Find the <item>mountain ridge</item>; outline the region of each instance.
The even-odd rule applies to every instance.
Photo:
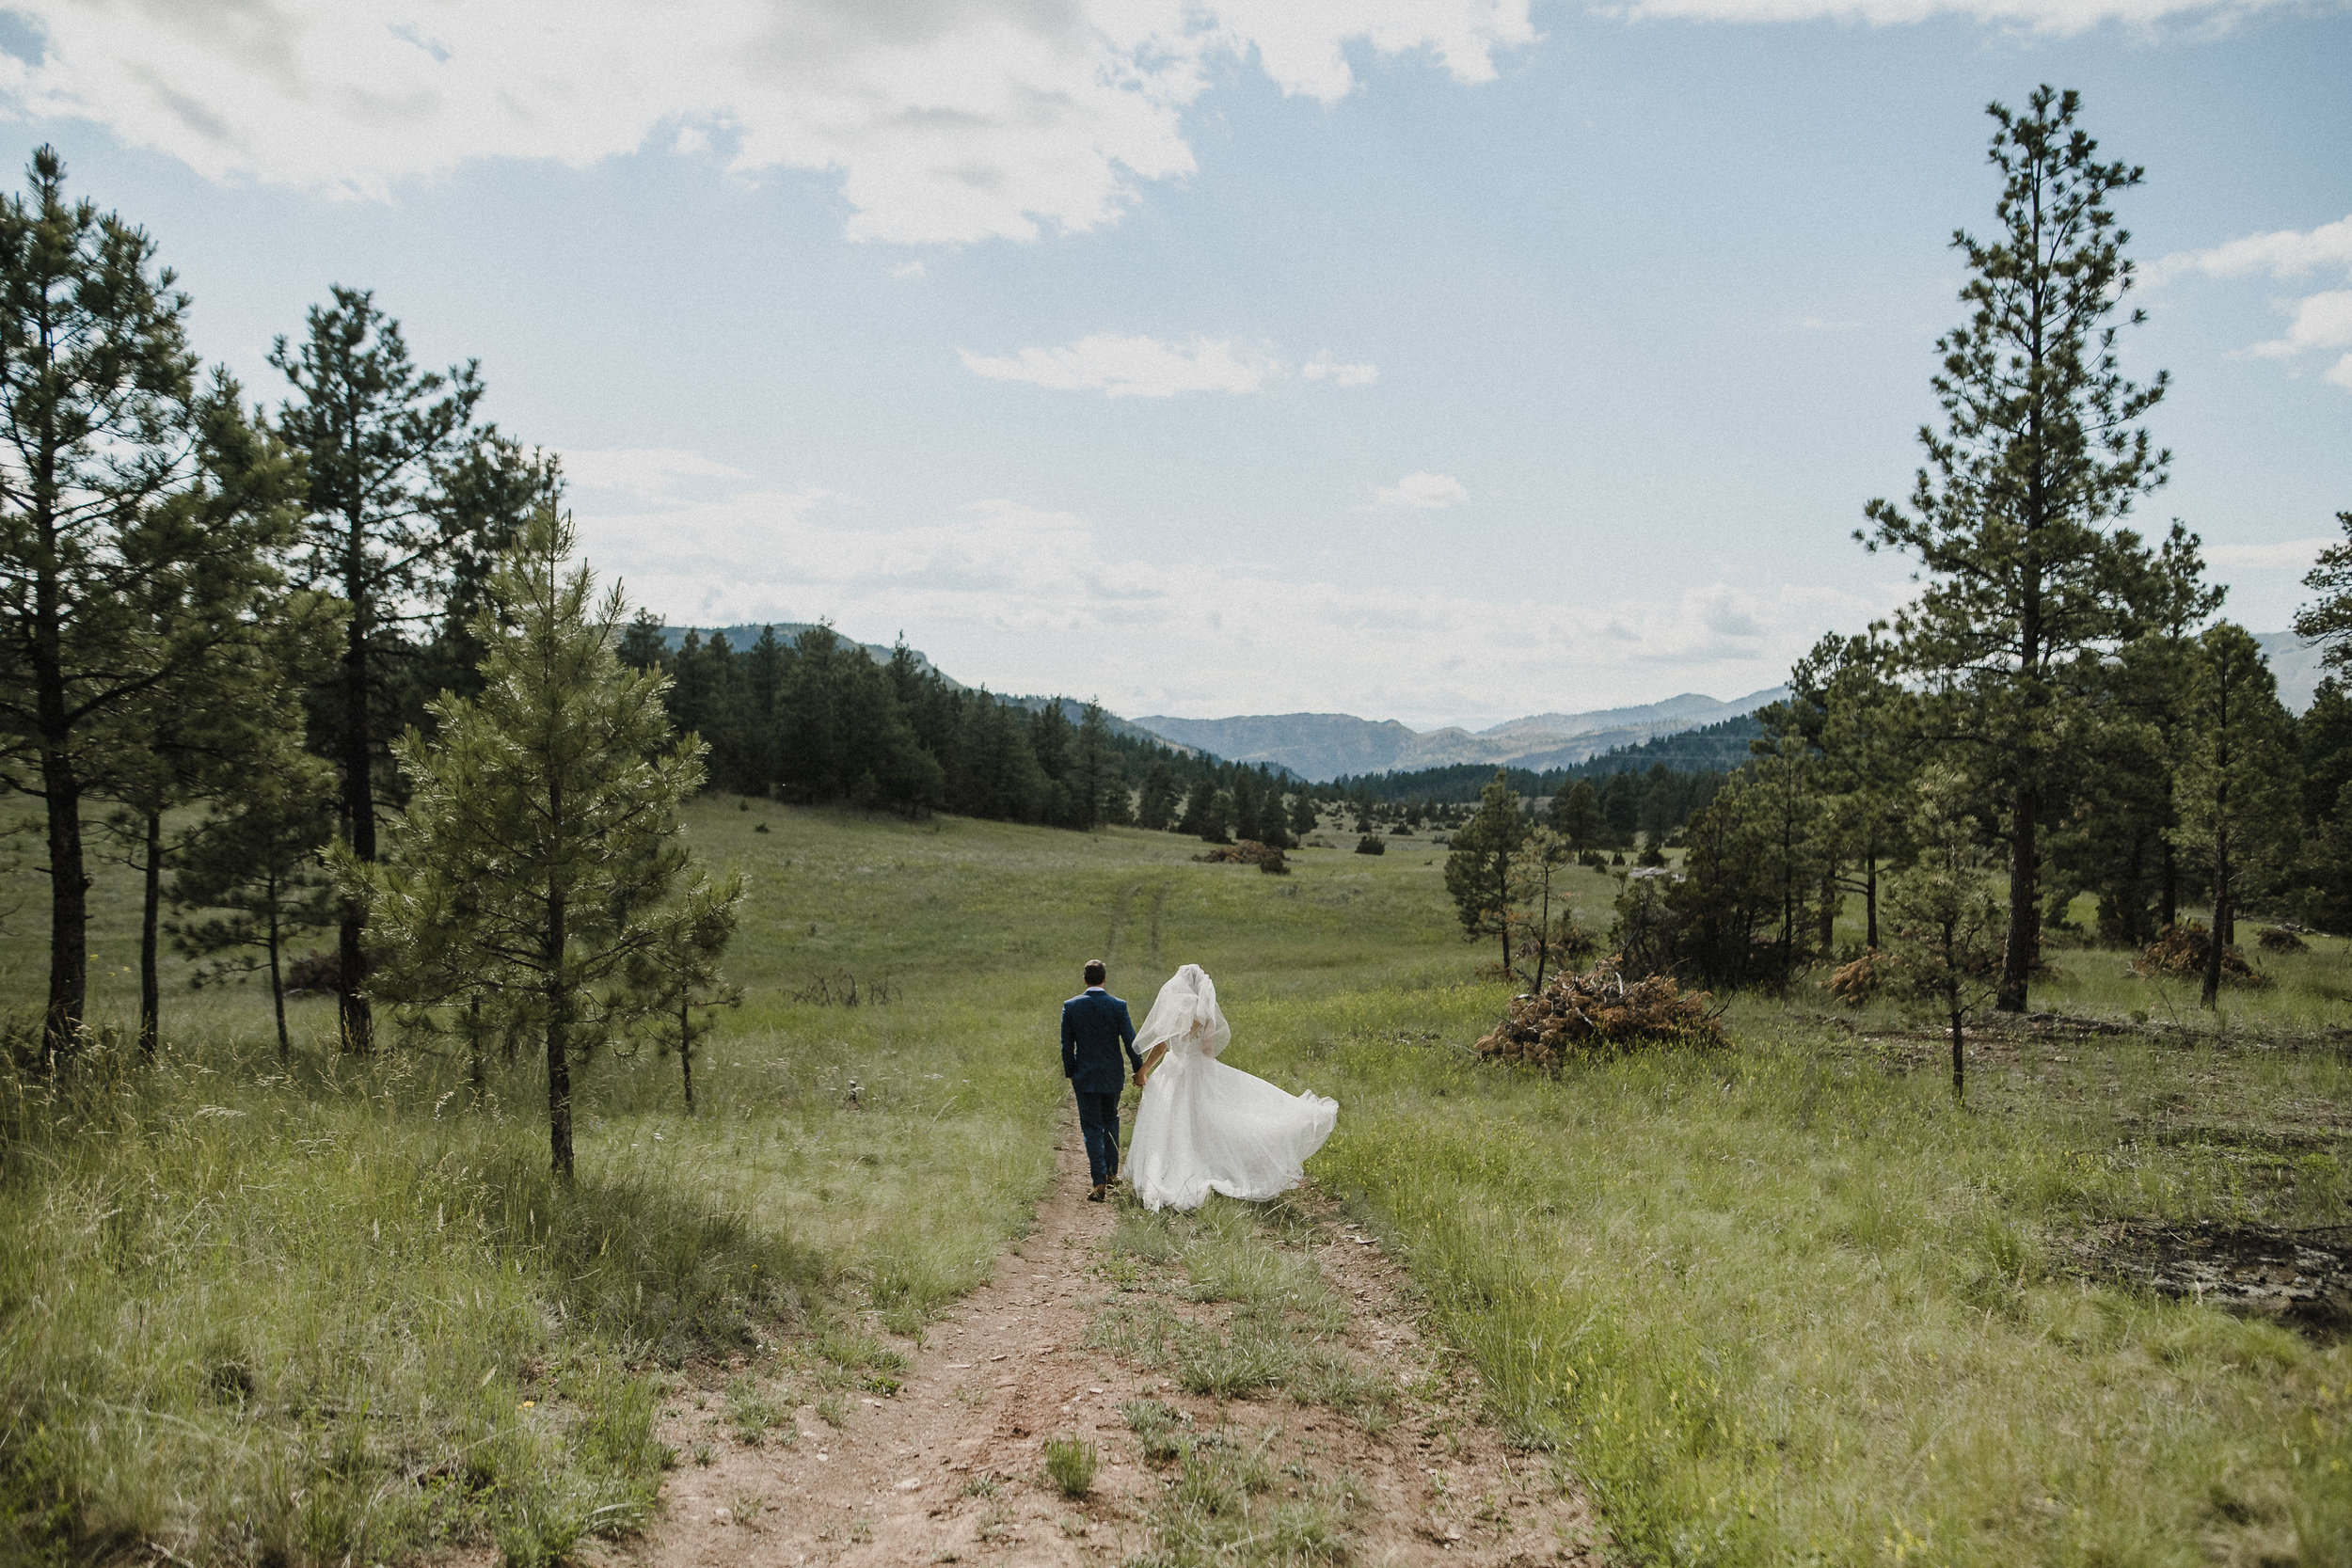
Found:
[[[1571,766],[1607,751],[1750,713],[1787,695],[1786,686],[1769,688],[1728,701],[1691,692],[1645,705],[1571,713],[1555,711],[1518,718],[1477,732],[1456,724],[1421,733],[1394,720],[1375,721],[1336,713],[1299,713],[1191,720],[1168,716],[1140,716],[1132,721],[1152,734],[1238,762],[1276,764],[1317,784],[1345,775],[1408,770],[1469,763],[1492,763],[1542,768]]]

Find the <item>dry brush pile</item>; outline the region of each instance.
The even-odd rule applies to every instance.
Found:
[[[2154,942],[2149,945],[2133,967],[2142,976],[2163,975],[2182,979],[2200,979],[2205,972],[2213,938],[2205,923],[2190,920],[2165,927]],[[2224,945],[2221,955],[2221,983],[2249,989],[2269,985],[2269,977],[2253,969],[2236,945]]]
[[[1729,1043],[1719,1021],[1708,1013],[1709,994],[1686,990],[1665,974],[1629,982],[1614,956],[1581,974],[1563,974],[1536,992],[1515,997],[1505,1019],[1475,1045],[1481,1057],[1554,1070],[1572,1059],[1603,1060],[1647,1046],[1724,1047]]]
[[[1216,847],[1194,858],[1199,861],[1215,863],[1232,863],[1254,864],[1263,872],[1278,875],[1288,874],[1289,868],[1284,851],[1257,841],[1246,839],[1232,845]]]

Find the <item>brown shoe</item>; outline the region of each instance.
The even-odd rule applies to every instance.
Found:
[[[1105,1184],[1099,1183],[1092,1186],[1088,1196],[1088,1201],[1100,1203],[1105,1201],[1107,1189]]]

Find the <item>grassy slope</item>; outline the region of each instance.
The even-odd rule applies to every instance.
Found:
[[[453,1064],[412,1056],[361,1073],[314,1054],[287,1081],[270,1074],[255,997],[171,994],[174,1065],[14,1145],[0,1205],[0,1374],[16,1500],[61,1494],[86,1526],[227,1551],[242,1528],[310,1555],[361,1532],[379,1552],[440,1532],[498,1532],[519,1548],[643,1503],[652,1475],[641,1440],[646,1359],[745,1341],[769,1316],[869,1298],[904,1327],[979,1277],[1038,1193],[1061,1098],[1051,1019],[1077,958],[1109,956],[1117,988],[1140,1003],[1178,961],[1208,965],[1234,1019],[1238,1065],[1342,1098],[1341,1131],[1315,1168],[1383,1213],[1446,1322],[1529,1433],[1570,1443],[1625,1542],[1654,1560],[2054,1562],[2333,1561],[2352,1557],[2351,1359],[2269,1328],[2085,1284],[2055,1268],[2063,1238],[2104,1214],[2343,1219],[2344,1067],[2330,1055],[2128,1042],[2043,1052],[1982,1070],[1969,1110],[1953,1110],[1937,1076],[1882,1064],[1799,1004],[1736,1008],[1737,1053],[1581,1069],[1557,1082],[1472,1067],[1459,1050],[1499,1012],[1503,988],[1469,981],[1428,850],[1309,855],[1294,879],[1189,863],[1190,844],[1135,832],[1088,837],[961,821],[910,825],[708,801],[691,824],[707,852],[751,866],[755,904],[732,966],[752,991],[698,1071],[704,1116],[677,1115],[674,1061],[600,1059],[586,1075],[579,1196],[548,1189],[532,1077],[519,1069],[476,1112]],[[2184,988],[2122,980],[2120,957],[2069,952],[2049,1001],[2193,1019]],[[2331,948],[2235,1015],[2304,1024],[2340,1012],[2344,958]],[[130,1000],[126,889],[108,885],[97,943],[115,1010]],[[896,1001],[850,1009],[792,1003],[789,991],[843,971],[891,982]],[[38,995],[37,920],[18,915],[0,949],[9,1001]],[[2298,1158],[2278,1159],[2251,1133],[2285,1121],[2308,1132]],[[1587,924],[1605,924],[1607,883],[1586,874],[1577,894]]]

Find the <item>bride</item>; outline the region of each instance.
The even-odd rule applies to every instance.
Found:
[[[1214,983],[1198,965],[1186,964],[1163,987],[1135,1041],[1147,1053],[1136,1078],[1142,1091],[1127,1164],[1132,1188],[1147,1209],[1197,1210],[1212,1191],[1243,1200],[1266,1200],[1299,1184],[1304,1160],[1323,1146],[1336,1124],[1337,1101],[1308,1091],[1295,1096],[1217,1059],[1232,1035],[1217,1004]]]

